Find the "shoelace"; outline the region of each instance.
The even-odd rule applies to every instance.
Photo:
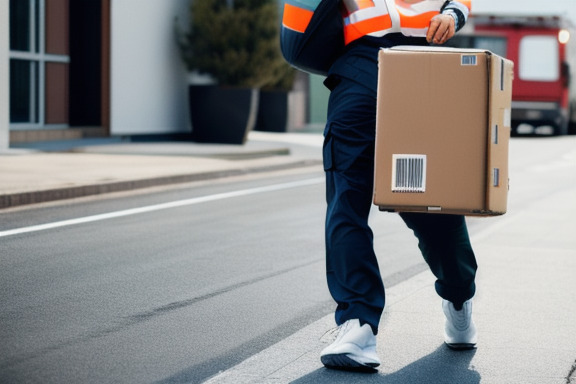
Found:
[[[327,331],[320,337],[320,341],[324,343],[331,343],[335,341],[337,337],[339,329],[339,327],[335,327]]]
[[[332,328],[327,331],[320,337],[320,341],[324,343],[331,343],[335,341],[341,333],[340,332],[342,328],[346,323],[339,326]]]

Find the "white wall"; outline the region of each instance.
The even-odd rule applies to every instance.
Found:
[[[0,152],[6,151],[9,145],[9,61],[9,0],[0,0]]]
[[[186,72],[179,55],[174,36],[174,20],[176,16],[187,18],[189,0],[112,0],[111,5],[111,135],[172,133],[190,131],[190,125],[188,116]]]
[[[558,15],[565,15],[571,18],[572,22],[576,24],[576,0],[555,0],[551,1],[535,0],[472,0],[472,12],[484,13],[507,14],[524,14],[547,15],[551,14]]]

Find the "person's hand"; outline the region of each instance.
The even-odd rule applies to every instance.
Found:
[[[438,14],[432,18],[429,26],[426,38],[429,43],[439,44],[443,44],[452,37],[454,36],[455,32],[455,21],[453,17],[449,15],[442,14]]]

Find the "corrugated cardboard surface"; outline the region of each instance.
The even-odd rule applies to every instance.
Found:
[[[487,175],[488,184],[487,193],[487,207],[492,211],[506,213],[509,176],[508,169],[508,148],[510,135],[511,117],[511,106],[513,71],[513,66],[512,62],[503,59],[495,55],[491,55],[491,77],[489,114],[490,122],[490,134],[488,144],[488,152],[487,156],[488,160]],[[494,180],[496,172],[498,175],[498,180]]]
[[[380,51],[375,170],[374,203],[384,210],[452,213],[471,215],[495,215],[505,213],[508,187],[508,145],[510,129],[509,119],[511,98],[512,62],[482,50],[462,50],[432,47],[396,47]],[[394,191],[393,168],[395,155],[425,158],[425,187],[420,191],[402,192]]]

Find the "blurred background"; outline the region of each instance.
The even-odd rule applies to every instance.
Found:
[[[281,65],[277,34],[281,18],[281,2],[277,0],[246,1],[202,0],[147,0],[145,7],[140,0],[5,0],[0,4],[0,83],[9,85],[0,87],[0,148],[24,146],[30,142],[95,138],[114,140],[134,140],[140,138],[189,140],[243,144],[248,130],[284,132],[321,132],[324,123],[328,92],[322,84],[324,78],[299,72]],[[573,80],[576,64],[575,5],[573,0],[538,1],[534,0],[475,0],[473,4],[473,16],[466,27],[449,45],[487,49],[515,61],[514,104],[511,119],[514,134],[562,135],[575,132],[570,122],[576,120],[576,87]],[[199,104],[192,96],[190,87],[199,85],[250,86],[259,90],[259,100],[246,100],[248,123],[244,123],[236,137],[220,139],[227,133],[218,133],[216,137],[197,135],[205,119],[213,125],[209,129],[228,124],[208,118],[192,121],[200,112],[189,112]],[[270,23],[260,25],[240,14],[249,9],[251,15],[262,15]],[[194,3],[217,5],[218,12],[205,15],[206,9],[194,9]],[[222,105],[233,102],[212,102],[219,112],[211,111],[209,116],[224,115]],[[261,45],[258,51],[244,48],[256,40]],[[200,32],[209,30],[205,35],[218,36],[219,40],[207,41]],[[237,83],[229,82],[231,72]],[[228,100],[218,94],[215,100]]]
[[[574,132],[574,123],[576,119],[576,86],[572,83],[576,65],[576,38],[574,34],[574,20],[576,20],[576,4],[569,0],[546,2],[534,0],[520,1],[509,1],[483,0],[473,2],[473,15],[471,21],[449,45],[487,49],[495,53],[514,61],[515,65],[512,112],[512,133],[516,135],[527,134],[560,135]]]

